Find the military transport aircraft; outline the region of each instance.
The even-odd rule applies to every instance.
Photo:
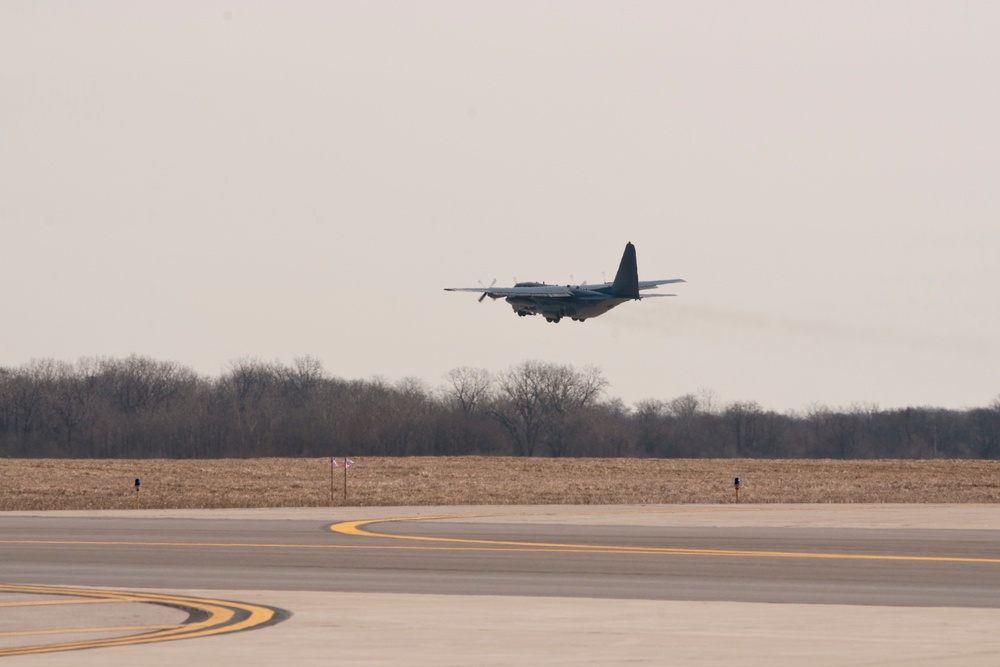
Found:
[[[595,285],[564,286],[533,282],[520,282],[509,288],[482,287],[476,288],[445,288],[446,291],[464,291],[481,293],[480,302],[487,296],[496,299],[504,297],[518,315],[523,316],[542,314],[548,322],[558,322],[566,315],[577,322],[601,315],[618,305],[627,301],[651,297],[676,296],[672,294],[652,294],[641,296],[640,290],[651,289],[664,284],[686,282],[682,279],[671,279],[638,281],[635,249],[633,243],[627,243],[614,282]]]

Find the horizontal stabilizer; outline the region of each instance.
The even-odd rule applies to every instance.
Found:
[[[665,279],[661,280],[639,281],[638,286],[639,290],[652,289],[660,285],[687,282],[683,279]]]

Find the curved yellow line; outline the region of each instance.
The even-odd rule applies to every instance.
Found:
[[[30,601],[0,602],[0,608],[5,607],[24,607],[47,606],[75,605],[88,604],[105,604],[118,602],[113,599],[81,599],[79,600],[52,600]]]
[[[908,562],[936,562],[1000,564],[1000,558],[916,556],[768,551],[732,550],[656,547],[573,544],[432,537],[378,533],[362,529],[367,525],[379,523],[449,519],[477,518],[496,515],[442,515],[438,516],[409,517],[348,521],[330,525],[331,531],[350,536],[462,544],[475,544],[492,547],[515,547],[537,551],[557,551],[567,553],[617,553],[645,555],[684,555],[785,558]]]
[[[28,646],[0,649],[0,656],[28,654],[146,643],[199,637],[229,633],[261,626],[276,620],[277,610],[245,603],[163,594],[113,591],[40,586],[0,585],[0,592],[75,596],[112,602],[152,603],[198,610],[208,616],[200,621],[168,626],[147,626],[153,631],[122,637],[74,641],[55,644]],[[245,612],[248,616],[241,621],[233,622],[238,612]],[[67,633],[79,630],[67,629]]]
[[[37,635],[64,634],[96,633],[107,632],[118,632],[144,630],[161,629],[179,627],[175,625],[148,625],[146,626],[122,626],[66,628],[20,631],[6,631],[0,632],[0,637],[17,637]]]

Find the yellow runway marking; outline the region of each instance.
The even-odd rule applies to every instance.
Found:
[[[156,543],[154,546],[200,548],[224,547],[362,551],[367,550],[474,552],[521,552],[586,554],[667,555],[690,555],[744,557],[766,557],[865,560],[943,562],[979,563],[1000,564],[1000,558],[909,556],[763,551],[627,546],[571,544],[479,540],[359,533],[367,537],[452,542],[460,543],[452,545],[335,545],[244,543],[238,544],[196,543]],[[154,543],[136,542],[74,542],[79,545],[104,546],[109,544],[131,546],[149,546]],[[30,544],[63,544],[59,542],[35,541]]]
[[[97,541],[39,540],[0,540],[0,545],[58,545],[87,546],[111,546],[213,548],[277,549],[318,550],[348,550],[371,549],[404,549],[425,550],[433,548],[424,546],[398,545],[390,547],[383,545],[304,544],[300,543],[225,543],[203,542],[155,542],[133,541]],[[487,550],[485,544],[480,547],[467,550]],[[440,549],[455,549],[452,547],[436,547]],[[373,537],[382,537],[374,533]]]
[[[76,599],[74,600],[52,600],[30,601],[0,602],[0,607],[21,607],[38,606],[61,605],[98,604],[105,604],[118,602],[118,600],[102,599]]]
[[[909,562],[939,562],[1000,564],[1000,558],[955,557],[935,556],[908,556],[869,554],[858,554],[707,549],[572,544],[435,537],[376,533],[365,530],[361,526],[378,523],[433,520],[438,519],[466,519],[500,515],[445,515],[435,516],[350,521],[331,525],[330,530],[341,534],[362,537],[420,541],[439,543],[473,544],[521,550],[556,551],[571,553],[595,553],[654,554],[747,557],[880,561]]]
[[[0,544],[163,547],[250,549],[339,550],[490,551],[532,551],[556,553],[615,553],[637,555],[680,555],[873,561],[1000,564],[1000,558],[838,553],[740,550],[598,545],[454,538],[376,533],[362,528],[371,524],[394,522],[529,516],[511,513],[460,514],[361,520],[338,523],[329,527],[332,532],[349,536],[412,542],[394,545],[263,543],[106,541],[62,540],[0,540]],[[717,508],[665,509],[642,509],[640,513],[668,513],[755,512],[763,509],[771,511],[842,511],[840,507],[821,508],[803,507],[721,507]],[[636,510],[596,511],[572,516],[596,516],[614,514],[634,514]],[[846,508],[853,511],[867,508]]]
[[[0,632],[0,637],[7,637],[37,635],[95,633],[103,633],[148,630],[159,630],[171,628],[178,628],[182,625],[173,624],[168,625],[128,626],[99,627],[95,628],[74,628],[54,629],[23,631],[8,631]]]
[[[51,644],[0,649],[0,656],[18,655],[101,647],[147,643],[216,635],[259,627],[282,620],[284,615],[276,609],[243,603],[165,594],[39,586],[0,585],[0,594],[7,593],[72,596],[114,602],[151,603],[179,608],[190,613],[189,622],[178,625],[139,627],[140,633],[123,637],[74,641]],[[192,610],[202,616],[201,620],[193,621]],[[56,632],[81,632],[75,629],[64,629]],[[94,630],[99,632],[117,631],[113,628]]]

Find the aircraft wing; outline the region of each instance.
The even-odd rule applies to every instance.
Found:
[[[572,296],[571,290],[567,287],[555,285],[541,285],[539,286],[528,286],[504,288],[443,288],[447,291],[462,291],[482,293],[495,298],[511,296],[528,296],[551,297],[559,297],[568,298]]]
[[[665,279],[661,280],[638,281],[638,289],[642,290],[655,288],[660,285],[687,282],[683,279]]]

